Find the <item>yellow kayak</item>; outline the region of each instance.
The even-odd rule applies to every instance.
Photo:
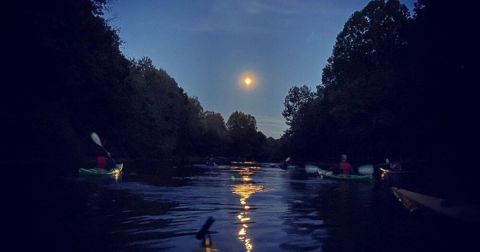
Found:
[[[446,216],[457,219],[465,221],[471,221],[480,222],[480,205],[475,205],[457,201],[453,201],[435,197],[419,193],[396,187],[391,187],[392,191],[399,201],[408,209],[413,212],[418,209],[427,209],[440,215]]]

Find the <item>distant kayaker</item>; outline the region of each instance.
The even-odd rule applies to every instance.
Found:
[[[287,157],[282,163],[280,167],[283,169],[287,169],[288,167],[288,165],[290,161],[290,157]]]
[[[390,161],[387,157],[385,161],[386,167],[386,168],[391,170],[394,171],[398,171],[402,170],[402,167],[400,163],[398,162],[390,162]]]
[[[341,156],[341,160],[339,164],[339,168],[343,174],[349,174],[351,172],[352,168],[352,167],[348,161],[347,160],[347,156],[346,154],[342,154]]]
[[[206,165],[209,166],[216,166],[215,160],[213,156],[214,155],[209,155],[209,157],[206,162]]]

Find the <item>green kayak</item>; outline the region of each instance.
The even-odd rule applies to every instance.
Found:
[[[79,170],[79,174],[82,175],[106,176],[116,176],[120,175],[123,169],[123,163],[119,163],[121,164],[116,164],[116,167],[112,169],[91,168],[80,168]]]
[[[317,172],[321,178],[326,178],[338,180],[357,181],[363,181],[368,182],[372,180],[372,175],[364,175],[344,174],[335,174],[331,171],[321,170],[323,169],[318,169]]]

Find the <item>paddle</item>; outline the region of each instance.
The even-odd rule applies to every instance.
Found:
[[[93,132],[92,131],[91,135],[90,135],[92,140],[104,150],[109,158],[113,160],[112,161],[115,165],[115,162],[113,158],[112,159],[111,155],[105,148],[102,144],[102,143],[97,133]]]
[[[211,247],[212,243],[211,236],[210,238],[210,233],[209,229],[215,221],[215,219],[211,216],[210,216],[203,225],[196,235],[196,239],[201,240],[202,240],[202,246],[205,247]]]
[[[374,171],[374,166],[370,164],[364,164],[366,165],[359,166],[357,169],[358,173],[361,175],[373,175]]]
[[[281,168],[286,169],[288,168],[288,164],[290,160],[290,157],[287,157],[282,163],[280,166]]]

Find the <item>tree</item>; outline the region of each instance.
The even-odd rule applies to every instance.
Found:
[[[132,60],[128,82],[131,86],[129,117],[127,121],[127,134],[129,150],[133,156],[145,158],[170,158],[175,155],[184,155],[192,145],[190,133],[194,133],[195,124],[199,125],[198,118],[203,110],[198,101],[194,98],[189,98],[172,78],[163,70],[157,69],[149,58],[145,57],[137,61]]]
[[[210,111],[205,111],[202,116],[201,125],[203,132],[201,139],[202,144],[199,148],[200,153],[204,155],[211,155],[209,154],[218,155],[223,155],[227,154],[228,148],[228,137],[225,122],[221,114]]]
[[[302,158],[323,158],[342,152],[352,153],[351,157],[365,160],[381,160],[387,155],[394,155],[415,161],[430,162],[426,167],[438,168],[433,163],[455,168],[466,161],[466,156],[473,156],[474,152],[469,143],[479,140],[478,125],[471,117],[478,106],[474,82],[478,47],[471,38],[471,31],[475,30],[476,13],[471,5],[465,2],[452,2],[421,0],[416,5],[414,17],[409,17],[406,7],[395,1],[374,0],[351,16],[338,36],[332,54],[323,70],[322,84],[317,87],[316,98],[304,104],[288,118],[294,118],[284,142],[292,147],[286,149]],[[453,172],[454,168],[444,169]]]
[[[315,97],[315,93],[311,92],[309,86],[304,85],[300,87],[295,86],[290,89],[284,101],[284,110],[282,113],[286,120],[287,125],[292,125],[299,114],[301,108],[312,101]]]
[[[2,20],[7,31],[12,39],[7,41],[6,61],[10,62],[7,71],[14,77],[11,84],[12,89],[6,101],[9,105],[7,127],[14,132],[22,132],[14,135],[22,139],[7,139],[9,150],[8,158],[24,158],[56,159],[60,157],[77,160],[84,157],[86,148],[90,148],[87,135],[94,129],[109,139],[120,139],[121,127],[111,127],[123,114],[125,102],[122,96],[111,97],[121,92],[125,87],[124,79],[128,74],[128,62],[121,53],[118,47],[120,43],[118,36],[101,16],[105,1],[67,0],[65,1],[10,1],[2,4]]]
[[[477,27],[477,16],[473,2],[469,1],[459,1],[453,2],[422,0],[417,2],[415,9],[415,17],[408,30],[408,47],[401,60],[409,62],[409,67],[398,73],[402,78],[394,95],[401,94],[405,99],[405,103],[399,109],[402,121],[407,122],[402,130],[410,137],[405,140],[405,144],[418,143],[412,146],[418,157],[450,168],[451,173],[456,172],[454,167],[462,167],[462,163],[468,163],[466,156],[474,156],[475,148],[471,148],[471,142],[476,142],[479,138],[477,121],[472,119],[471,115],[476,114],[479,107],[475,82],[477,75],[476,71],[478,64],[478,45],[472,37],[472,33]],[[465,168],[463,172],[478,173],[473,169]]]
[[[202,123],[206,133],[210,135],[214,135],[220,137],[225,137],[227,134],[227,130],[224,119],[220,113],[218,113],[211,111],[205,111],[203,115],[203,119]]]
[[[129,60],[124,57],[119,48],[121,43],[117,33],[102,16],[106,0],[65,0],[61,1],[9,1],[2,4],[2,27],[11,37],[7,42],[5,55],[7,63],[6,72],[13,77],[9,85],[11,89],[4,92],[7,96],[2,100],[8,107],[2,125],[8,133],[4,142],[8,147],[4,160],[53,160],[55,164],[63,161],[80,164],[95,154],[96,147],[87,136],[93,131],[98,132],[113,155],[119,157],[169,161],[182,160],[190,155],[211,152],[226,153],[229,135],[222,117],[214,113],[205,113],[198,99],[188,96],[165,70],[157,68],[148,57]],[[255,119],[250,116],[248,120],[252,121],[255,129]]]
[[[322,83],[325,88],[326,98],[331,106],[331,112],[341,118],[345,114],[361,114],[366,112],[379,101],[378,99],[392,83],[392,78],[394,63],[393,59],[399,57],[400,48],[406,45],[405,39],[401,36],[401,32],[407,24],[408,18],[408,9],[396,0],[390,0],[386,2],[382,0],[376,0],[368,3],[366,7],[360,11],[355,12],[346,23],[343,29],[337,37],[333,53],[323,71],[322,78]]]
[[[243,113],[244,112],[234,111],[230,116],[227,122],[227,127],[230,133],[237,134],[241,134],[247,132],[256,131],[256,119],[251,115]]]
[[[227,124],[228,134],[232,142],[231,149],[232,154],[239,157],[250,158],[255,158],[259,157],[260,153],[260,148],[264,143],[266,139],[262,132],[257,132],[256,122],[255,118],[251,115],[236,111],[230,115]]]
[[[317,87],[317,94],[308,96],[309,91],[305,90],[306,95],[302,95],[298,89],[293,88],[286,98],[284,114],[290,127],[288,143],[296,146],[292,151],[300,158],[307,159],[312,158],[327,157],[338,152],[346,152],[367,158],[375,155],[382,156],[383,148],[378,148],[388,140],[394,133],[399,120],[388,112],[392,102],[385,100],[385,94],[389,92],[395,84],[396,71],[398,67],[396,60],[403,52],[407,44],[406,38],[403,34],[409,22],[409,17],[407,8],[395,0],[375,0],[370,2],[360,11],[353,13],[337,37],[333,52],[322,72],[322,84]]]

